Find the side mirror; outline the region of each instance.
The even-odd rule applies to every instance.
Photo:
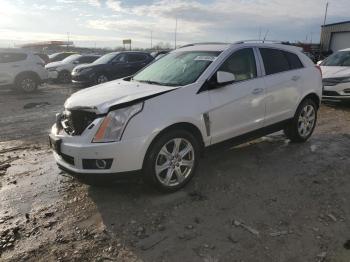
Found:
[[[317,62],[317,65],[319,65],[324,61],[322,60],[321,60]]]
[[[217,83],[220,85],[228,84],[231,83],[235,81],[235,77],[234,74],[227,72],[222,71],[218,71],[217,74]]]

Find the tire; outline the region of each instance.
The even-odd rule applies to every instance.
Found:
[[[96,85],[104,83],[109,81],[108,77],[105,75],[105,74],[101,73],[97,75],[95,79],[95,83]]]
[[[22,74],[24,75],[20,75],[16,80],[15,85],[15,89],[19,91],[21,91],[25,93],[32,93],[36,91],[38,87],[38,79],[34,75],[28,74]]]
[[[59,73],[58,78],[58,82],[63,84],[67,84],[71,83],[71,76],[70,72],[66,71],[63,71]]]
[[[191,180],[194,175],[199,162],[200,152],[200,144],[197,138],[187,131],[183,130],[172,130],[159,136],[151,145],[146,155],[143,169],[144,179],[162,192],[173,192],[178,190],[186,185]]]
[[[311,99],[307,98],[302,101],[297,110],[293,119],[284,130],[285,135],[293,142],[299,143],[304,142],[308,140],[312,134],[315,128],[317,121],[317,112],[318,108],[315,102]]]

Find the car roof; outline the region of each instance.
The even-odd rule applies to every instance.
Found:
[[[200,44],[202,43],[194,44],[190,44],[175,50],[176,51],[216,51],[221,52],[231,47],[237,46],[238,47],[256,47],[275,48],[293,52],[298,52],[302,51],[302,48],[296,46],[278,43],[266,43],[246,42],[237,42],[232,44],[224,43],[208,43]]]

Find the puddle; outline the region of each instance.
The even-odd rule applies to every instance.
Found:
[[[29,213],[33,209],[37,209],[43,206],[48,206],[56,203],[62,199],[62,190],[65,186],[63,182],[68,180],[68,178],[62,176],[54,161],[53,157],[50,151],[46,149],[44,150],[31,150],[21,151],[20,158],[12,162],[5,175],[2,179],[2,184],[0,200],[2,204],[2,209],[8,211],[8,213],[16,215]]]

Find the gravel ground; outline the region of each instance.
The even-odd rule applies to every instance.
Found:
[[[138,178],[117,182],[107,187],[90,187],[75,181],[57,168],[47,144],[47,134],[65,99],[77,89],[70,86],[46,85],[37,94],[21,95],[4,90],[0,91],[0,204],[0,261],[7,261],[246,261],[288,262],[315,261],[350,262],[350,256],[350,104],[325,104],[320,108],[318,125],[312,138],[306,144],[290,144],[280,132],[228,150],[212,152],[205,155],[196,176],[184,190],[170,195],[160,194],[147,186]]]

